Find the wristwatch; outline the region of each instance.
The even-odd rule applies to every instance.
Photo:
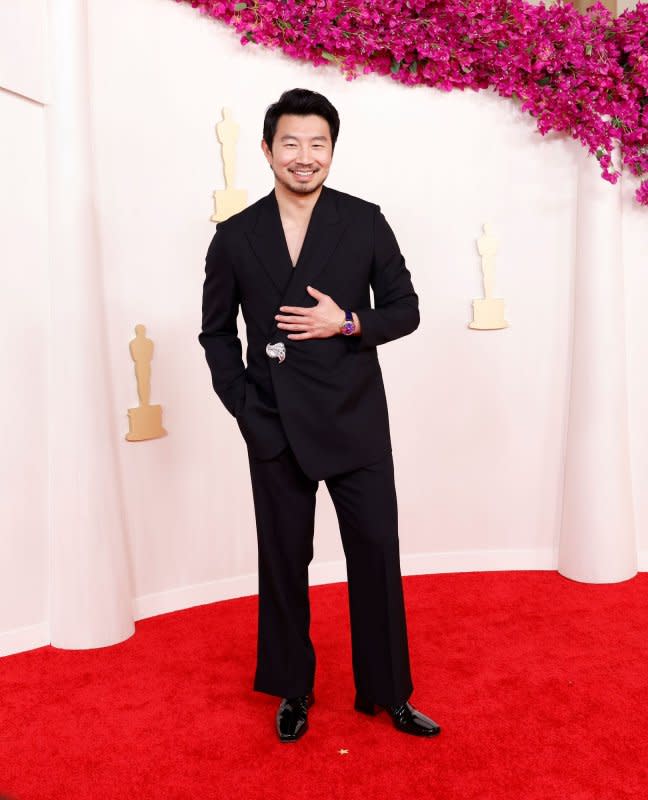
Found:
[[[351,335],[355,332],[356,328],[353,318],[351,310],[345,310],[345,318],[344,322],[340,325],[340,330],[343,335]]]

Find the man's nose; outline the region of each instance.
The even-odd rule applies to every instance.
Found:
[[[307,165],[311,164],[313,159],[312,152],[308,147],[301,147],[298,153],[298,162],[302,164]]]

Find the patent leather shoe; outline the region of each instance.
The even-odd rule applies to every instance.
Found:
[[[356,710],[373,716],[381,709],[386,710],[391,717],[394,725],[398,730],[409,734],[428,737],[439,734],[441,730],[440,726],[432,719],[416,709],[408,702],[398,705],[391,705],[383,706],[367,700],[357,693],[354,706]]]
[[[314,702],[314,694],[311,692],[305,695],[289,698],[282,698],[276,714],[276,729],[280,742],[294,742],[304,735],[308,728],[308,722],[307,715],[308,709]]]

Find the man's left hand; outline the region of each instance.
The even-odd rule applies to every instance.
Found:
[[[285,313],[274,315],[278,323],[277,328],[293,331],[286,338],[293,339],[328,338],[340,333],[340,328],[344,318],[344,312],[331,297],[310,286],[306,286],[309,294],[317,300],[317,305],[309,308],[303,307],[281,306],[279,310]]]

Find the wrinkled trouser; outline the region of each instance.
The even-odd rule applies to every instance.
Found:
[[[351,630],[353,674],[357,691],[369,700],[384,705],[404,703],[412,692],[405,611],[400,566],[396,495],[391,451],[377,463],[328,478],[326,484],[336,511],[346,560]],[[309,635],[310,611],[308,588],[308,566],[312,559],[316,494],[319,482],[306,477],[288,446],[275,458],[263,461],[255,459],[248,451],[256,520],[258,546],[259,600],[257,660],[253,689],[282,697],[303,695],[314,688],[316,654]]]

